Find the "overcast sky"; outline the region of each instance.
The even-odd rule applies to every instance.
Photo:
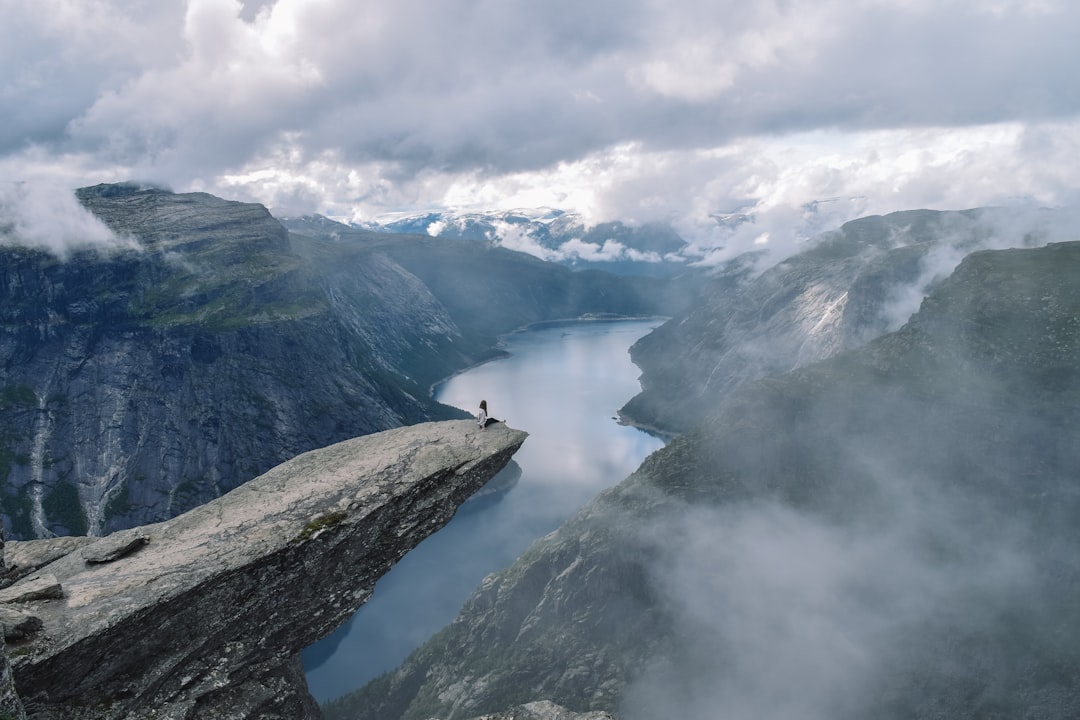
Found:
[[[0,0],[0,178],[70,186],[132,179],[263,203],[279,214],[315,212],[362,221],[399,211],[550,206],[583,212],[589,220],[669,220],[702,243],[726,242],[730,250],[785,241],[794,233],[866,214],[921,207],[952,209],[1003,203],[1073,204],[1080,188],[1080,3],[1067,0],[297,0]],[[710,214],[752,209],[758,220],[735,237],[718,230]]]

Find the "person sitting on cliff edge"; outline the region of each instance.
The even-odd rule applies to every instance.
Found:
[[[480,400],[479,411],[477,415],[477,423],[481,430],[485,430],[487,426],[500,421],[488,416],[488,409],[486,400]]]

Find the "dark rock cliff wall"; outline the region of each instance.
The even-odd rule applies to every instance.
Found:
[[[0,430],[5,440],[4,508],[10,537],[109,531],[172,516],[217,496],[293,454],[327,443],[440,414],[425,395],[427,385],[398,378],[375,336],[398,353],[410,342],[387,321],[372,329],[369,312],[365,336],[350,317],[309,300],[284,317],[216,326],[210,323],[171,323],[105,307],[84,315],[82,306],[92,281],[79,275],[113,271],[125,261],[86,258],[78,266],[70,262],[55,266],[55,275],[30,276],[39,282],[3,287],[8,315],[0,347],[8,361],[4,369]],[[39,317],[15,316],[14,309],[32,302]],[[136,292],[143,282],[136,279],[115,291]],[[396,306],[404,316],[416,306],[411,303]],[[129,262],[138,268],[145,260],[136,257]]]

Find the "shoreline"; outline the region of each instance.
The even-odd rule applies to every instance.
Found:
[[[578,317],[539,321],[521,326],[509,332],[498,335],[496,341],[496,345],[489,350],[489,355],[484,356],[478,361],[462,368],[429,385],[428,398],[436,402],[435,397],[436,389],[461,374],[493,361],[510,357],[512,354],[502,349],[504,339],[512,335],[548,327],[557,327],[561,325],[572,325],[587,322],[610,322],[656,320],[664,322],[670,319],[666,316],[650,315],[638,315],[632,316],[609,314],[594,314],[590,313]],[[632,423],[623,423],[619,423],[635,427],[664,440],[662,435]]]
[[[661,429],[643,422],[636,421],[619,410],[615,418],[617,423],[627,427],[631,427],[654,437],[660,440],[666,445],[679,436],[680,433],[673,433]]]

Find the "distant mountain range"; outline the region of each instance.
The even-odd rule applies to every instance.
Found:
[[[300,222],[332,229],[334,227],[373,232],[420,235],[476,242],[526,253],[542,259],[576,268],[594,268],[627,275],[671,275],[685,270],[688,259],[681,254],[687,243],[668,225],[657,223],[632,226],[621,222],[608,222],[588,227],[579,214],[549,208],[496,212],[432,212],[403,216],[377,223],[341,224],[319,215],[281,219],[285,225]]]
[[[448,239],[474,241],[524,252],[539,258],[578,269],[591,267],[621,274],[667,276],[683,272],[688,268],[715,264],[713,254],[737,235],[750,235],[755,239],[768,232],[753,200],[743,206],[710,214],[711,227],[702,228],[709,236],[704,248],[683,235],[671,224],[661,221],[630,223],[617,220],[591,224],[579,213],[546,207],[496,211],[466,211],[444,210],[383,216],[375,220],[357,223],[336,222],[340,226],[373,232],[426,235]],[[857,197],[838,197],[811,201],[802,206],[797,217],[784,218],[797,225],[784,230],[794,243],[805,242],[855,216],[864,199]],[[306,217],[308,221],[333,225],[336,221],[318,215]],[[755,248],[759,255],[765,255],[765,249]]]

